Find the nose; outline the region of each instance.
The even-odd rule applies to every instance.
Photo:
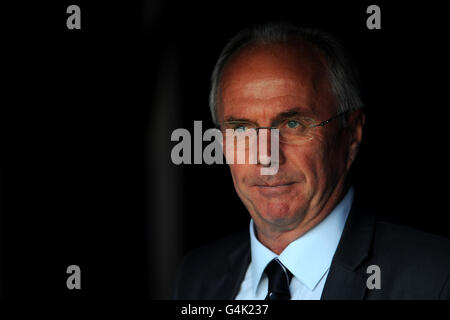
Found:
[[[277,160],[279,163],[284,162],[284,157],[280,147],[279,141],[272,141],[272,139],[279,139],[279,134],[271,134],[274,129],[268,128],[262,128],[258,130],[258,164],[259,164],[265,167],[271,166],[272,162],[276,160],[272,156],[272,152],[277,150],[272,150],[272,147],[278,148],[278,155]]]
[[[268,128],[260,128],[258,131],[258,164],[265,166],[269,166],[271,161],[271,136],[270,129]]]

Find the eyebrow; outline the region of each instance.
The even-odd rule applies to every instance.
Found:
[[[282,118],[287,118],[300,115],[303,113],[300,108],[293,108],[287,111],[284,111],[278,114],[275,118],[275,119]]]
[[[231,116],[230,116],[225,119],[225,122],[231,121],[236,122],[253,122],[248,119],[244,118],[235,118]]]
[[[301,111],[305,109],[300,107],[299,107],[295,107],[288,110],[282,112],[278,114],[274,117],[272,121],[272,125],[275,125],[287,118],[290,118],[304,114],[305,113]],[[246,118],[236,118],[232,116],[228,116],[225,120],[227,123],[227,121],[240,122],[245,122],[254,123],[254,122]]]

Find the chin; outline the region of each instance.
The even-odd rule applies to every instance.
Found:
[[[299,219],[299,215],[297,210],[293,210],[291,204],[287,202],[279,202],[277,203],[260,203],[256,205],[256,208],[260,217],[267,223],[278,226],[288,226],[292,224]]]

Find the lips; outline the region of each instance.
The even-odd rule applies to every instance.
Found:
[[[258,184],[254,186],[261,187],[274,188],[278,187],[287,186],[294,184],[294,182],[269,182],[271,183]]]
[[[264,196],[269,197],[279,196],[290,191],[292,186],[296,182],[270,182],[272,183],[268,183],[257,185],[255,185],[256,189]]]

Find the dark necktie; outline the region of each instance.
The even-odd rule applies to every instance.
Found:
[[[268,293],[265,300],[289,300],[291,297],[289,289],[289,285],[292,278],[292,273],[286,268],[282,264],[276,257],[268,264],[264,272],[267,274],[269,282],[268,289]]]

